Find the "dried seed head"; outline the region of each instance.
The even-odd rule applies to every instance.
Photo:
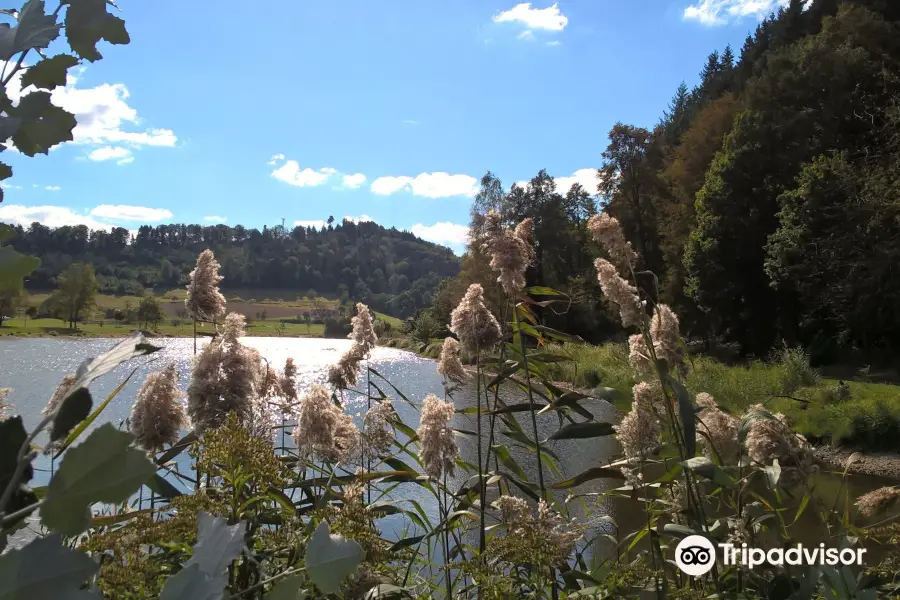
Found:
[[[752,405],[743,419],[756,415],[750,420],[745,441],[745,450],[752,463],[764,466],[772,465],[776,459],[782,468],[782,480],[788,484],[799,479],[810,470],[814,463],[812,450],[807,440],[801,435],[793,431],[786,421],[785,416],[779,413],[771,416],[762,405]]]
[[[298,448],[305,453],[333,463],[345,462],[353,457],[359,445],[359,432],[350,416],[346,414],[332,401],[328,389],[321,385],[315,383],[302,399],[297,417],[297,424],[293,432],[293,438]]]
[[[626,240],[619,221],[605,213],[600,213],[590,218],[587,225],[595,240],[605,248],[616,265],[627,272],[636,265],[637,256],[630,243]]]
[[[223,278],[219,273],[220,266],[211,250],[206,249],[198,257],[195,268],[190,274],[185,305],[190,316],[194,319],[200,321],[213,321],[219,316],[225,313],[225,299],[219,290],[219,283]]]
[[[614,429],[618,440],[622,446],[627,459],[643,459],[648,457],[652,451],[658,447],[661,433],[661,427],[658,419],[652,407],[659,392],[658,387],[643,382],[634,386],[633,390],[634,400],[631,410]]]
[[[895,506],[900,498],[900,489],[892,487],[882,487],[859,497],[856,503],[859,509],[860,514],[866,517],[871,517],[879,515],[889,510]]]
[[[149,451],[155,451],[168,444],[173,444],[178,441],[181,432],[188,424],[188,419],[181,401],[182,393],[177,386],[177,374],[174,363],[170,363],[161,371],[150,373],[139,391],[131,412],[130,425],[138,445]]]
[[[373,404],[368,410],[364,418],[364,435],[366,443],[366,448],[370,456],[375,457],[385,454],[389,451],[394,441],[394,434],[391,422],[394,412],[390,399],[384,399]]]
[[[680,335],[678,317],[670,307],[664,304],[657,305],[651,320],[651,334],[657,359],[664,360],[670,369],[683,369],[685,365],[684,360],[684,353]]]
[[[534,259],[534,250],[532,246],[533,223],[531,219],[527,219],[519,224],[515,229],[504,228],[499,213],[491,210],[486,217],[486,235],[483,241],[483,248],[491,257],[490,267],[499,273],[498,281],[506,293],[513,296],[523,289],[526,283],[525,272]]]
[[[723,465],[737,465],[741,457],[741,447],[739,439],[740,420],[733,416],[722,411],[716,403],[713,397],[707,393],[699,393],[696,398],[696,402],[702,409],[698,415],[700,423],[698,428],[707,434],[698,438],[703,450],[704,455],[713,460],[717,454]]]
[[[451,320],[450,331],[456,335],[464,349],[474,354],[481,350],[488,350],[502,338],[501,331],[497,320],[485,305],[483,297],[483,287],[479,284],[471,284],[463,298],[451,314]]]
[[[351,320],[352,330],[348,337],[360,346],[366,357],[377,344],[377,336],[375,332],[369,309],[364,303],[356,303],[357,314]]]
[[[639,333],[630,336],[628,341],[629,349],[629,363],[639,374],[646,375],[652,374],[654,370],[653,362],[643,334]]]
[[[421,408],[420,425],[417,431],[421,447],[421,456],[426,474],[435,479],[439,479],[443,473],[453,476],[455,469],[455,461],[459,452],[450,423],[455,411],[452,403],[443,401],[433,394],[428,394],[425,399]]]
[[[339,389],[348,389],[352,388],[357,384],[361,363],[365,360],[366,354],[366,350],[364,346],[358,342],[354,342],[349,350],[342,354],[337,363],[330,365],[327,374],[327,379],[328,383]]]
[[[466,380],[469,376],[459,359],[459,342],[454,338],[448,337],[444,339],[438,363],[437,370],[446,380],[456,383],[461,383]]]
[[[10,411],[11,405],[6,402],[6,398],[12,390],[9,388],[0,388],[0,421],[3,421],[10,416]]]
[[[638,295],[637,289],[621,277],[613,264],[606,260],[597,258],[595,262],[595,268],[597,272],[597,277],[603,293],[607,298],[618,306],[623,327],[640,326],[644,315]]]
[[[232,312],[226,317],[223,335],[213,340],[202,349],[196,358],[191,381],[188,388],[188,413],[198,434],[223,425],[229,413],[234,412],[244,425],[252,424],[253,411],[259,409],[253,405],[261,396],[267,393],[264,387],[271,379],[262,376],[265,366],[259,352],[242,344],[239,339],[243,328],[244,316]]]
[[[64,376],[47,405],[42,411],[42,415],[48,416],[56,411],[64,397],[72,391],[72,387],[76,381],[76,377],[72,375]]]

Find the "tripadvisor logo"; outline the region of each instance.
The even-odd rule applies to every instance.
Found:
[[[716,558],[716,548],[708,538],[698,535],[690,535],[681,540],[676,548],[675,555],[676,565],[685,573],[694,577],[704,575],[713,568]]]
[[[760,548],[752,548],[744,544],[739,547],[729,543],[719,543],[718,547],[723,550],[723,564],[728,565],[736,565],[745,566],[750,569],[765,564],[776,566],[797,565],[862,566],[866,548],[826,548],[823,542],[817,547],[805,547],[801,544],[788,548],[774,548],[767,551]],[[681,540],[675,549],[675,564],[686,574],[696,577],[708,573],[716,563],[716,546],[708,538],[698,535],[690,535]]]

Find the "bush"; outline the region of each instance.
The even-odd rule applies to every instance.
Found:
[[[352,330],[351,322],[349,318],[343,317],[329,317],[324,320],[324,326],[323,337],[330,338],[346,338]]]

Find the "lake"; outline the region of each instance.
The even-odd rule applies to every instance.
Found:
[[[7,399],[23,417],[27,428],[33,428],[40,420],[40,414],[63,376],[74,372],[83,360],[108,350],[120,340],[109,339],[9,339],[0,339],[0,386],[14,389]],[[173,361],[177,366],[181,389],[187,388],[193,355],[193,340],[189,338],[158,338],[151,341],[163,349],[152,356],[131,361],[96,381],[90,388],[96,404],[115,389],[134,367],[138,366],[138,372],[107,408],[99,421],[118,424],[128,417],[137,391],[147,373]],[[301,392],[314,383],[325,381],[326,370],[350,345],[350,341],[315,338],[250,338],[242,341],[257,349],[272,365],[280,368],[288,357],[292,357],[298,369],[298,388]],[[370,366],[389,380],[413,402],[420,403],[429,392],[443,397],[443,386],[434,361],[400,350],[380,347],[373,350]],[[549,442],[549,448],[560,457],[559,473],[544,472],[548,483],[565,479],[614,460],[620,449],[613,437]],[[610,515],[626,533],[647,522],[639,504],[628,500],[592,497],[584,503],[593,515]],[[415,499],[421,503],[432,519],[438,520],[438,507],[432,495],[415,484],[401,484],[389,497]],[[418,411],[399,398],[388,386],[372,378],[393,400],[394,408],[403,421],[415,429],[419,425]],[[388,539],[402,536],[404,523],[400,514],[380,519],[379,525]],[[615,409],[603,400],[588,400],[583,404],[599,420],[614,420]],[[885,484],[877,478],[855,476],[850,482],[851,497]],[[512,454],[533,481],[537,481],[535,460],[531,453],[513,447]],[[462,459],[476,464],[477,442],[473,436],[462,435],[458,438]],[[538,416],[538,426],[542,439],[551,436],[560,425],[554,412]],[[458,409],[476,406],[475,386],[471,384],[453,394]],[[622,483],[611,480],[593,480],[577,488],[577,493],[593,495]],[[365,395],[349,394],[346,405],[360,426],[366,406]],[[44,485],[50,479],[50,460],[42,456],[37,462],[34,485]],[[839,479],[828,476],[818,476],[817,487],[826,497],[836,495]],[[477,429],[474,415],[456,415],[453,427],[471,431]],[[527,398],[517,387],[503,391],[507,403],[526,402]],[[525,431],[531,431],[531,424],[526,412],[517,415]],[[584,519],[585,515],[578,503],[572,503],[575,518]],[[820,541],[822,533],[806,529],[810,541]],[[185,454],[179,459],[182,472],[191,471]],[[458,472],[453,487],[459,487],[467,476]],[[27,530],[16,537],[19,544],[29,537]],[[364,375],[359,388],[364,392],[366,383]],[[610,529],[610,523],[600,523],[601,527]],[[565,498],[568,492],[560,492],[558,498]],[[203,337],[198,346],[209,342]],[[482,425],[487,432],[486,418]],[[484,450],[488,440],[482,440]]]

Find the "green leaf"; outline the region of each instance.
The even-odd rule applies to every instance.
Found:
[[[686,455],[689,459],[696,456],[696,409],[687,392],[683,385],[671,377],[667,377],[668,383],[675,394],[678,402],[679,415],[682,423]]]
[[[58,37],[61,25],[57,24],[55,16],[46,14],[44,0],[28,0],[19,12],[16,27],[10,27],[7,23],[0,24],[0,59],[9,61],[15,54],[37,48],[43,49],[48,47],[51,42]]]
[[[65,18],[66,36],[72,50],[82,58],[92,62],[101,59],[102,55],[97,50],[96,45],[101,39],[113,44],[123,45],[131,42],[123,20],[108,13],[106,0],[62,0],[69,5]]]
[[[72,132],[77,123],[74,115],[52,104],[50,100],[50,93],[46,91],[34,91],[22,97],[17,105],[6,110],[9,116],[0,118],[0,131],[5,135],[0,135],[4,140],[11,137],[13,145],[26,156],[33,156],[38,153],[47,154],[50,148],[56,145],[73,139]]]
[[[307,593],[304,588],[305,580],[301,575],[291,575],[278,582],[269,593],[264,595],[264,600],[305,600]]]
[[[668,523],[664,525],[660,534],[665,534],[673,537],[682,538],[693,535],[697,535],[705,537],[709,537],[703,532],[683,525],[672,523]]]
[[[62,453],[66,449],[74,443],[80,436],[96,419],[114,398],[118,395],[138,369],[140,367],[136,367],[107,397],[88,417],[77,425],[67,437],[61,446],[54,458],[58,458]]]
[[[565,426],[560,429],[549,438],[551,440],[574,439],[580,439],[609,436],[614,433],[613,424],[602,422],[583,422],[581,423],[573,423]]]
[[[618,470],[605,467],[594,467],[572,478],[555,484],[551,486],[554,489],[566,489],[575,487],[591,480],[604,478],[621,480],[625,479],[624,475]]]
[[[194,547],[194,555],[185,565],[198,564],[202,572],[212,577],[225,573],[227,568],[241,553],[245,545],[245,536],[246,524],[243,520],[230,527],[224,518],[214,517],[202,511],[198,516],[198,527],[197,542]]]
[[[39,537],[20,549],[10,551],[0,556],[0,600],[34,600],[46,598],[56,600],[74,600],[94,598],[99,600],[100,596],[94,593],[80,591],[79,587],[96,573],[100,566],[84,553],[76,551],[62,545],[60,536],[55,534],[45,537]]]
[[[365,553],[358,543],[330,533],[328,523],[321,522],[307,544],[305,560],[306,571],[311,581],[325,594],[333,594],[339,592],[342,581],[353,572],[365,557]]]
[[[527,475],[510,453],[506,447],[502,445],[494,445],[490,447],[494,452],[498,460],[518,477],[523,480],[527,480]]]
[[[686,460],[681,463],[684,468],[697,474],[715,483],[731,489],[735,484],[735,480],[727,473],[707,457],[703,456],[698,456]]]
[[[200,565],[195,563],[187,566],[175,575],[167,579],[158,600],[222,600],[224,590],[228,583],[227,575],[223,573],[215,577],[210,577],[201,570]]]
[[[154,473],[152,477],[146,482],[147,487],[157,495],[169,500],[171,500],[184,494],[174,486],[174,485],[158,473]]]
[[[164,465],[179,455],[199,438],[195,431],[191,431],[180,440],[173,445],[156,460],[157,465]]]
[[[391,584],[378,584],[366,592],[362,600],[375,600],[383,598],[396,598],[406,596],[412,596],[407,589]]]
[[[543,334],[545,334],[549,337],[558,341],[576,344],[586,344],[585,340],[579,336],[558,331],[554,329],[544,326],[536,326],[535,329]]]
[[[65,86],[67,82],[67,74],[69,69],[77,65],[79,61],[76,57],[65,54],[60,54],[40,61],[25,71],[21,79],[21,85],[23,89],[31,85],[41,89],[52,90],[60,86]]]
[[[531,295],[542,296],[557,296],[562,294],[552,288],[543,286],[533,286],[523,289],[524,293]]]
[[[20,282],[40,265],[40,260],[37,258],[20,254],[9,246],[0,246],[0,285],[6,285]]]
[[[72,387],[73,390],[82,387],[87,387],[92,381],[116,368],[120,364],[136,357],[153,353],[161,349],[146,343],[142,334],[136,333],[119,343],[107,352],[99,356],[87,359],[81,363],[76,373],[76,380]]]
[[[155,466],[144,452],[130,446],[133,439],[131,434],[117,430],[112,424],[106,423],[94,431],[85,441],[69,450],[63,458],[58,471],[49,484],[46,497],[40,512],[44,525],[55,531],[72,536],[82,532],[91,524],[90,506],[95,502],[122,503],[154,474]]]
[[[90,393],[86,388],[82,387],[77,389],[67,396],[61,403],[58,411],[54,419],[50,435],[51,442],[55,442],[67,436],[74,427],[83,421],[90,413],[93,403]]]
[[[416,545],[428,536],[424,535],[418,535],[420,536],[415,536],[404,538],[396,542],[391,546],[390,551],[391,553],[396,552],[404,548]]]
[[[7,488],[17,467],[19,450],[26,441],[27,433],[24,427],[22,417],[17,415],[0,421],[0,493]],[[25,508],[35,503],[38,499],[34,492],[25,486],[33,478],[33,467],[29,461],[26,466],[18,483],[18,489],[14,491],[4,512],[8,514]]]
[[[773,461],[773,464],[765,467],[765,471],[770,488],[775,489],[781,477],[782,469],[777,459]]]

